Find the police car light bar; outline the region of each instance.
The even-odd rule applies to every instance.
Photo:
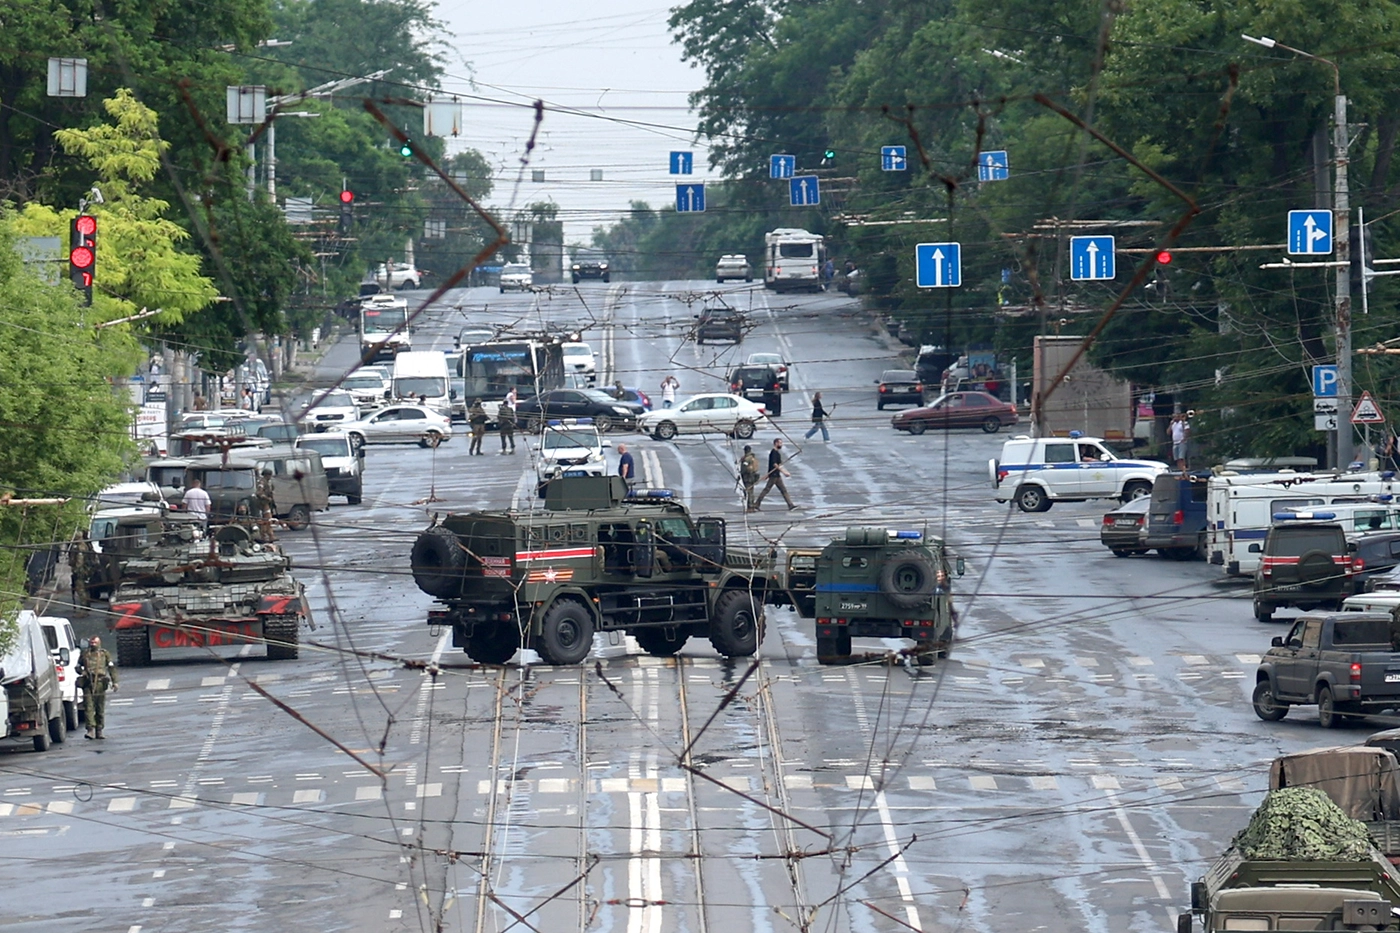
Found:
[[[1320,512],[1303,511],[1299,512],[1279,512],[1273,514],[1273,521],[1309,520],[1330,520],[1336,518],[1336,513],[1332,512]]]
[[[922,532],[911,530],[903,530],[895,533],[894,536],[897,539],[903,539],[920,540],[922,537]]]

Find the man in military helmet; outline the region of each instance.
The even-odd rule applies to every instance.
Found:
[[[264,534],[264,539],[268,541],[274,540],[272,524],[276,509],[275,502],[275,495],[272,470],[265,468],[258,479],[255,492],[255,510]]]
[[[472,400],[468,410],[467,417],[471,433],[469,449],[469,455],[484,455],[482,448],[486,429],[489,419],[480,399],[476,398]]]
[[[739,464],[739,478],[744,491],[746,511],[756,511],[755,493],[756,487],[761,477],[761,469],[759,461],[751,445],[745,445],[743,454]]]
[[[94,636],[80,655],[77,668],[80,685],[84,690],[87,727],[86,739],[104,739],[106,696],[108,692],[116,692],[118,688],[116,663],[102,646],[100,637]]]

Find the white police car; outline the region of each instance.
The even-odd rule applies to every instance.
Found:
[[[550,480],[566,476],[603,476],[608,471],[603,449],[612,445],[601,437],[591,418],[552,420],[545,425],[536,457],[537,474],[540,487]]]
[[[1084,501],[1092,499],[1117,498],[1125,502],[1151,494],[1154,478],[1168,470],[1167,465],[1158,461],[1120,459],[1098,438],[1084,437],[1073,431],[1069,437],[1032,438],[1022,434],[1005,442],[999,459],[988,461],[989,472],[998,502],[1014,501],[1023,512],[1046,512],[1056,501]]]

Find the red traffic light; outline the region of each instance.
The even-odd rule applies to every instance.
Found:
[[[347,204],[352,203],[355,197],[353,192],[349,190],[343,190],[340,194],[340,202]]]
[[[1168,265],[1172,263],[1173,259],[1171,252],[1163,249],[1156,254],[1156,262],[1160,265]]]
[[[73,267],[80,270],[85,270],[90,268],[94,263],[95,258],[93,250],[84,246],[75,248],[70,253],[70,262]]]
[[[97,225],[96,218],[89,215],[80,215],[75,218],[74,229],[80,234],[86,237],[90,237],[96,233]]]

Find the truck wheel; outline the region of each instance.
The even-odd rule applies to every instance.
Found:
[[[752,438],[755,432],[755,426],[753,422],[747,419],[741,419],[736,422],[734,430],[734,434],[737,438],[746,440]],[[775,415],[781,415],[779,410]]]
[[[466,562],[466,553],[459,544],[455,534],[440,524],[423,531],[414,542],[411,552],[411,567],[415,582],[420,589],[429,595],[441,598],[450,598],[458,595],[461,585]]]
[[[1273,608],[1265,605],[1256,598],[1253,603],[1253,612],[1257,620],[1261,623],[1271,623],[1273,620]]]
[[[995,434],[1000,430],[1001,424],[1000,419],[995,416],[989,416],[983,420],[981,427],[984,433],[991,434]]]
[[[613,421],[611,417],[607,415],[596,415],[593,420],[595,427],[600,434],[608,433],[613,428]]]
[[[709,640],[717,652],[728,657],[746,657],[754,654],[762,640],[764,623],[761,596],[742,589],[730,589],[721,595],[716,601],[710,628]]]
[[[51,739],[54,744],[63,744],[66,740],[68,732],[66,718],[62,713],[58,716],[48,720],[48,733]]]
[[[822,637],[818,635],[816,648],[818,663],[825,665],[841,663],[851,655],[851,636],[847,633],[839,636]]]
[[[147,627],[143,625],[137,628],[118,630],[116,634],[119,667],[130,667],[147,666],[152,662]]]
[[[1331,688],[1323,685],[1318,691],[1318,717],[1320,726],[1325,729],[1335,728],[1341,724],[1342,718],[1336,713],[1334,697]]]
[[[915,551],[887,561],[880,571],[878,581],[879,589],[892,604],[902,609],[914,609],[926,606],[937,585],[937,571],[927,556]]]
[[[1016,504],[1021,511],[1028,513],[1047,511],[1049,501],[1045,493],[1039,486],[1027,485],[1019,488],[1015,495]]]
[[[33,737],[33,747],[36,752],[47,752],[51,746],[52,742],[49,730],[41,728],[36,731]]]
[[[657,628],[638,629],[631,633],[641,648],[650,655],[657,657],[670,657],[678,653],[688,640],[688,634],[677,629]]]
[[[264,622],[263,632],[266,645],[268,660],[294,660],[299,657],[298,618],[294,616],[268,617]]]
[[[1276,722],[1285,718],[1288,712],[1288,704],[1281,703],[1274,698],[1272,689],[1268,681],[1259,681],[1254,691],[1252,701],[1254,711],[1261,720],[1268,722]]]
[[[74,732],[80,728],[78,709],[76,702],[70,701],[64,701],[64,714],[66,722],[67,731]]]
[[[1125,486],[1120,500],[1126,503],[1131,502],[1142,497],[1151,495],[1152,489],[1152,484],[1141,481],[1135,481],[1129,483]]]
[[[483,664],[503,665],[513,657],[519,648],[520,641],[518,628],[513,624],[505,624],[491,628],[478,624],[469,638],[466,652],[471,659]]]
[[[573,598],[562,598],[555,601],[544,613],[540,635],[535,638],[534,647],[546,663],[557,665],[575,665],[585,660],[591,650],[594,625],[588,609]]]
[[[356,486],[353,493],[346,493],[346,501],[348,505],[360,505],[362,501],[363,488],[362,483]]]
[[[311,512],[307,506],[299,504],[292,507],[289,511],[285,520],[288,527],[291,530],[297,531],[305,529],[311,522]]]
[[[676,425],[670,421],[662,421],[657,424],[653,435],[658,439],[663,440],[671,440],[676,436],[677,432]]]

